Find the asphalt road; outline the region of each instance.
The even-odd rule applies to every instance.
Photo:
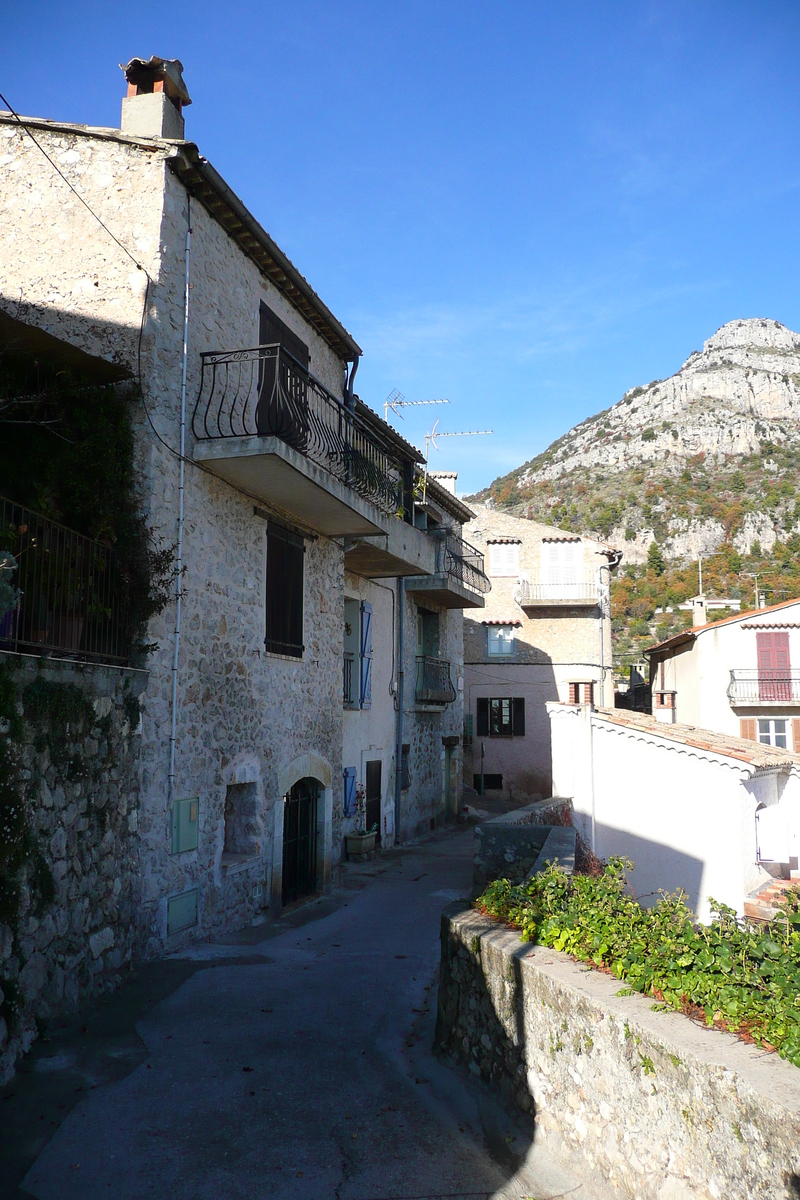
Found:
[[[200,945],[190,957],[153,964],[118,994],[39,1044],[0,1104],[0,1179],[5,1180],[5,1195],[53,1200],[164,1197],[174,1200],[420,1200],[571,1196],[591,1200],[588,1192],[541,1155],[529,1134],[500,1108],[482,1085],[438,1062],[432,1054],[440,910],[469,890],[473,834],[462,830],[440,833],[422,845],[394,852],[363,867],[348,867],[337,894],[221,943]]]

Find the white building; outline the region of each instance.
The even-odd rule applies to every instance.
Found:
[[[654,715],[659,721],[678,722],[737,736],[800,753],[800,600],[791,600],[768,607],[751,610],[707,625],[701,602],[697,606],[699,623],[648,649]]]
[[[800,757],[785,749],[683,725],[659,723],[648,715],[618,710],[594,711],[590,705],[547,705],[552,731],[553,795],[572,799],[574,826],[599,857],[626,855],[636,864],[630,880],[635,894],[645,905],[653,903],[661,891],[683,890],[699,919],[708,922],[715,900],[744,915],[746,899],[777,875],[796,869],[800,852]]]

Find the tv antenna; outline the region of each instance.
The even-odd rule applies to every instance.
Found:
[[[436,439],[448,437],[473,436],[481,436],[493,434],[494,430],[471,431],[442,431],[438,430],[439,421],[437,420],[432,429],[425,437],[425,468],[423,494],[425,497],[427,487],[428,467],[429,449],[431,444],[435,450],[439,449]]]
[[[404,394],[397,389],[393,389],[384,402],[385,418],[388,424],[388,413],[390,409],[401,419],[404,419],[400,409],[407,407],[440,404],[450,404],[449,399],[433,399],[414,401],[406,401]]]

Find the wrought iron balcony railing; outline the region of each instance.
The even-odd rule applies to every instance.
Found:
[[[425,655],[419,655],[416,659],[417,669],[415,697],[417,703],[444,706],[453,702],[456,698],[456,692],[451,679],[449,661]]]
[[[571,602],[582,604],[600,602],[600,591],[597,579],[590,576],[582,579],[546,581],[536,578],[524,578],[520,580],[520,604],[524,606],[530,604],[567,603]]]
[[[779,670],[737,669],[730,671],[730,680],[727,690],[727,695],[731,705],[767,704],[800,704],[800,670]]]
[[[437,572],[445,573],[469,590],[484,594],[491,590],[491,584],[484,570],[484,558],[483,554],[453,531],[448,529],[445,537],[437,548]]]
[[[0,496],[0,649],[35,654],[50,654],[87,660],[123,664],[130,661],[131,631],[128,616],[127,590],[114,550]]]
[[[192,423],[194,435],[201,440],[261,435],[275,437],[322,468],[386,514],[393,515],[402,510],[402,466],[367,423],[348,409],[280,345],[270,345],[241,350],[201,354],[201,381]]]

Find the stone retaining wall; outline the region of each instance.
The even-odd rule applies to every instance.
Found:
[[[147,681],[147,672],[0,654],[5,690],[22,725],[0,718],[0,735],[9,754],[4,782],[23,796],[28,848],[22,867],[0,881],[0,1085],[10,1079],[17,1058],[29,1048],[43,1022],[75,1007],[82,998],[112,986],[144,945],[149,930],[142,927],[139,884],[138,787],[139,757],[138,698]],[[9,821],[9,793],[3,788],[3,821]]]
[[[549,799],[532,804],[480,823],[475,829],[473,880],[476,895],[493,880],[504,878],[516,883],[522,882],[536,861],[544,845],[550,826],[571,824],[569,799]]]
[[[460,904],[447,909],[442,920],[442,964],[436,1040],[439,1051],[491,1084],[535,1120],[535,1136],[572,1171],[585,1178],[592,1195],[657,1200],[784,1200],[800,1195],[800,1071],[780,1058],[739,1042],[733,1036],[700,1027],[679,1014],[653,1011],[652,1001],[640,996],[618,997],[619,981],[578,965],[564,955],[520,942],[516,934]]]

